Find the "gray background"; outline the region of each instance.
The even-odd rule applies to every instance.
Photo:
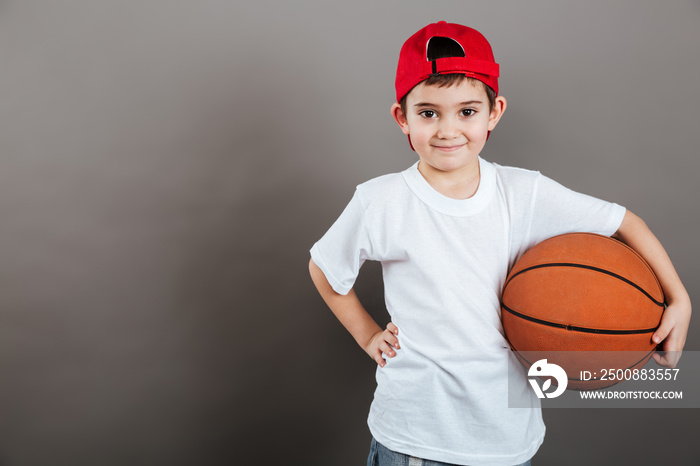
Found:
[[[408,167],[416,157],[389,115],[396,61],[402,41],[425,24],[442,19],[474,26],[488,36],[502,69],[501,90],[510,107],[481,155],[499,163],[540,170],[571,188],[623,204],[644,218],[665,245],[693,298],[700,282],[697,261],[699,140],[700,3],[696,1],[365,1],[339,2],[114,0],[0,1],[0,284],[0,465],[155,465],[216,464],[355,465],[364,463],[370,440],[365,421],[374,386],[374,366],[319,299],[307,274],[308,250],[337,217],[359,182]],[[698,410],[545,410],[548,438],[535,458],[536,464],[652,464],[672,456],[675,464],[699,464]],[[358,293],[381,324],[386,323],[378,266],[367,264],[357,285]],[[699,349],[697,318],[691,328],[687,349]]]

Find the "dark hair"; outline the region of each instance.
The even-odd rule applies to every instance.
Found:
[[[465,79],[470,81],[471,84],[475,86],[481,86],[485,91],[487,95],[489,107],[489,113],[491,112],[495,104],[496,94],[492,88],[476,78],[468,77],[463,74],[441,74],[439,75],[431,75],[427,80],[423,81],[426,86],[449,87],[462,83]],[[402,112],[406,115],[406,102],[409,91],[399,102]]]

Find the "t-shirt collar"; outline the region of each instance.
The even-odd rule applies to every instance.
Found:
[[[428,206],[437,211],[447,215],[460,217],[472,215],[481,211],[491,199],[495,191],[496,184],[495,169],[491,163],[479,157],[480,182],[476,193],[468,199],[453,199],[440,193],[432,187],[418,170],[418,162],[402,172],[403,177],[411,191]]]

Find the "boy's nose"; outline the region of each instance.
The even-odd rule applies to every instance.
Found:
[[[450,139],[456,137],[458,134],[458,130],[457,123],[454,118],[442,118],[439,125],[438,130],[437,136],[442,139]]]

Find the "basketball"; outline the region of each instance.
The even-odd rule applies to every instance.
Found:
[[[601,368],[633,370],[644,366],[656,348],[650,337],[658,327],[665,307],[662,289],[654,273],[641,256],[625,244],[610,237],[587,233],[571,233],[548,239],[531,248],[516,262],[506,278],[501,303],[502,322],[505,335],[519,359],[527,368],[536,361],[529,361],[526,352],[550,352],[549,360],[565,369],[568,379],[568,389],[585,390],[603,388],[618,382],[580,376],[586,373],[600,373]],[[599,357],[592,357],[589,352],[598,352]]]

